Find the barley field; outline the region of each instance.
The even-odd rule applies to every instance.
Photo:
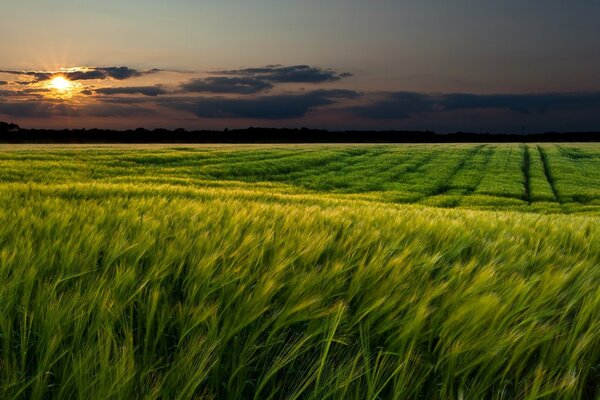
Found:
[[[600,144],[458,144],[454,145],[309,145],[187,146],[177,145],[51,146],[19,145],[0,147],[0,399],[600,399]]]

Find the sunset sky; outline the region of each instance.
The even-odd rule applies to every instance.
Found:
[[[600,2],[595,0],[501,0],[360,0],[125,0],[3,1],[0,17],[0,120],[18,123],[25,127],[79,128],[229,128],[257,126],[345,129],[429,129],[443,132],[463,130],[500,132],[600,130]]]

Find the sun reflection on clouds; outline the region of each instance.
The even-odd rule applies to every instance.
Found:
[[[48,90],[46,92],[46,97],[56,99],[63,99],[67,100],[73,98],[73,96],[80,94],[84,89],[83,85],[78,82],[69,80],[65,76],[58,74],[49,79],[40,83],[41,87]]]
[[[34,70],[6,70],[0,69],[0,79],[5,75],[15,75],[19,76],[18,80],[6,83],[8,87],[12,86],[11,95],[14,98],[27,95],[36,95],[49,99],[74,101],[93,94],[95,88],[99,83],[101,88],[114,86],[114,82],[119,82],[135,78],[142,79],[146,76],[158,73],[160,70],[156,69],[140,71],[132,68],[122,66],[112,67],[96,67],[78,66],[76,67],[64,67],[52,69]]]
[[[64,92],[68,91],[72,86],[72,82],[66,79],[62,76],[57,76],[50,81],[50,86],[54,89],[59,91]]]

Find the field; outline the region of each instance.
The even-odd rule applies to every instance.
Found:
[[[347,146],[7,146],[0,151],[0,399],[600,399],[600,144],[463,144],[459,145]]]
[[[436,207],[527,211],[549,213],[596,213],[600,208],[600,144],[495,145],[491,144],[445,145],[366,146],[346,145],[314,146],[146,146],[48,147],[14,146],[0,152],[0,182],[14,190],[20,189],[61,190],[83,186],[88,189],[143,192],[149,190],[155,192],[161,184],[163,190],[192,191],[199,188],[214,187],[262,191],[267,195],[278,193],[326,194],[338,199],[355,199],[391,203],[416,203]]]

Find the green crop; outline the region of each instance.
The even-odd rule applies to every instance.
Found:
[[[600,145],[555,144],[521,145],[460,145],[352,146],[10,146],[0,152],[0,399],[600,399]]]

